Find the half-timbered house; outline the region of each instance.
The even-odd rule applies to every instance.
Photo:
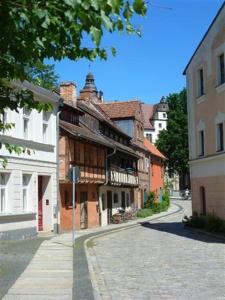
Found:
[[[130,145],[131,138],[112,122],[108,116],[96,105],[100,101],[99,94],[95,86],[93,76],[88,73],[84,88],[81,90],[79,98],[76,95],[76,86],[72,83],[65,83],[60,86],[60,94],[65,99],[60,118],[60,151],[59,155],[60,163],[60,188],[61,206],[60,213],[61,219],[60,226],[62,231],[70,230],[72,226],[72,186],[67,175],[70,167],[75,166],[79,166],[80,170],[80,178],[76,185],[76,213],[75,217],[76,223],[76,228],[82,228],[95,227],[101,225],[108,225],[111,221],[111,216],[120,208],[128,209],[132,207],[134,196],[134,188],[138,186],[137,165],[138,156]]]

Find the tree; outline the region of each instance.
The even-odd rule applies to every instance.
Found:
[[[52,88],[57,86],[59,77],[55,72],[55,66],[50,64],[43,64],[39,63],[28,71],[29,81],[33,82],[34,84],[42,87],[48,89],[52,89]]]
[[[13,110],[26,104],[30,108],[36,108],[37,104],[30,98],[24,97],[20,94],[12,100],[10,96],[14,91],[9,88],[9,81],[17,79],[22,81],[29,80],[29,70],[34,68],[43,63],[45,58],[52,58],[56,60],[60,60],[66,57],[73,60],[77,60],[81,58],[85,58],[92,60],[98,56],[103,59],[107,59],[107,53],[106,49],[100,47],[102,37],[105,31],[113,32],[118,31],[125,31],[129,34],[133,33],[140,34],[140,31],[131,24],[131,18],[135,13],[144,16],[146,13],[146,6],[143,0],[126,1],[120,0],[41,0],[0,0],[0,43],[1,47],[0,52],[0,114],[7,107]],[[86,45],[84,41],[84,36],[90,37],[93,43],[91,48],[88,41]],[[112,47],[111,50],[114,56],[116,50]]]
[[[108,53],[104,47],[101,47],[101,39],[105,31],[112,33],[125,31],[129,34],[134,33],[140,35],[140,31],[131,24],[131,20],[134,14],[142,16],[146,14],[147,8],[144,0],[135,0],[131,1],[117,0],[6,0],[0,0],[0,99],[0,116],[6,108],[17,111],[18,108],[27,107],[28,109],[47,110],[51,109],[48,105],[34,101],[32,93],[28,91],[17,91],[11,87],[10,82],[14,80],[30,80],[32,74],[41,78],[44,71],[42,67],[46,58],[51,58],[55,60],[60,60],[67,57],[72,60],[77,60],[81,58],[86,58],[93,61],[97,56],[103,59],[107,59]],[[10,125],[4,124],[0,119],[0,131],[8,129]],[[116,55],[116,50],[111,46],[112,55]]]
[[[187,113],[187,102],[186,89],[184,89],[179,93],[170,94],[166,99],[169,106],[168,119],[167,130],[162,130],[159,135],[158,139],[156,143],[157,148],[167,157],[165,163],[167,168],[170,175],[177,173],[181,176],[188,173],[189,169],[188,162],[188,136]]]

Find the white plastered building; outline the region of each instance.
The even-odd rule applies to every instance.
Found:
[[[0,151],[1,158],[0,161],[0,239],[18,239],[25,238],[36,235],[39,231],[49,232],[57,229],[58,210],[57,208],[58,182],[57,173],[58,141],[58,133],[57,118],[59,105],[61,101],[59,96],[52,92],[27,82],[22,83],[13,83],[13,87],[18,89],[22,88],[28,89],[33,92],[34,98],[36,101],[51,103],[53,110],[50,112],[39,112],[36,110],[18,109],[18,113],[7,109],[2,117],[6,123],[14,123],[16,127],[4,132],[0,132],[0,140],[2,144]],[[30,151],[18,155],[14,153],[10,153],[5,148],[4,143],[8,143],[24,147]],[[2,161],[2,157],[6,158],[8,162],[6,168],[3,168]]]

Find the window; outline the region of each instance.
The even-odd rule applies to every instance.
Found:
[[[204,131],[202,130],[200,131],[199,132],[199,156],[204,156],[204,151],[205,153],[204,148]]]
[[[219,123],[218,125],[217,123],[217,151],[223,151],[224,149],[224,132],[223,123]]]
[[[23,135],[24,139],[28,139],[29,137],[29,123],[31,111],[29,109],[25,108],[23,108]]]
[[[146,137],[152,144],[152,134],[147,133],[146,136]]]
[[[48,143],[49,141],[49,127],[50,113],[48,112],[43,112],[43,120],[42,129],[43,143]]]
[[[8,174],[4,173],[0,173],[0,213],[5,212],[6,210],[6,190],[7,186]]]
[[[166,118],[166,113],[163,113],[163,118]]]
[[[2,112],[4,113],[0,114],[0,120],[3,124],[7,123],[7,113],[6,112]]]
[[[202,96],[203,94],[204,96],[204,77],[203,70],[202,68],[198,70],[198,97]]]
[[[25,211],[28,209],[29,190],[29,184],[31,176],[32,175],[27,174],[23,174],[22,177],[22,210]]]
[[[159,128],[162,128],[162,123],[159,123]]]
[[[118,203],[118,194],[116,193],[114,193],[114,204]]]
[[[218,56],[218,83],[219,85],[225,83],[225,66],[224,57],[224,53]]]

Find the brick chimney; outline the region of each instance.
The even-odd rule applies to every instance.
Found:
[[[71,102],[76,105],[77,96],[76,89],[76,84],[72,82],[64,82],[60,84],[60,96],[65,100],[69,102]]]

